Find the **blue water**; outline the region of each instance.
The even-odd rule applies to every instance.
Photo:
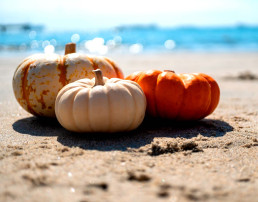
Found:
[[[163,28],[153,26],[126,26],[112,29],[96,31],[95,32],[79,31],[65,31],[61,32],[37,31],[32,30],[22,31],[5,31],[0,32],[0,53],[7,52],[59,52],[63,51],[65,44],[71,42],[76,42],[78,51],[93,53],[104,54],[115,52],[127,53],[128,52],[134,53],[155,52],[153,53],[164,52],[191,51],[211,52],[252,51],[258,51],[258,26],[246,26],[224,27],[201,27],[203,28],[193,27]]]

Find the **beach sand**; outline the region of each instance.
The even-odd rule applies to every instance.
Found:
[[[172,53],[170,54],[109,55],[119,64],[126,76],[135,71],[151,69],[172,69],[179,73],[203,72],[212,76],[218,81],[221,91],[221,97],[219,105],[213,114],[203,120],[194,122],[177,122],[146,119],[138,129],[132,132],[115,134],[74,134],[63,129],[55,119],[42,119],[31,116],[20,107],[14,97],[11,84],[13,73],[23,57],[0,57],[0,64],[0,168],[0,201],[74,201],[78,202],[113,201],[246,201],[257,201],[258,191],[258,80],[245,75],[258,75],[258,53]]]

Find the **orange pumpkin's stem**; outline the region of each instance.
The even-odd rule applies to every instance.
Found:
[[[164,72],[170,72],[175,73],[175,71],[171,70],[164,70]]]
[[[105,84],[103,78],[102,71],[99,69],[95,70],[93,70],[93,71],[95,75],[95,85],[94,86],[100,85],[104,85]]]
[[[65,50],[65,55],[73,53],[76,53],[76,44],[74,43],[68,43],[67,45],[66,43]]]

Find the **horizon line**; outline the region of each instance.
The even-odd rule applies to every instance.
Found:
[[[52,28],[52,26],[48,26],[44,24],[40,23],[36,24],[36,23],[23,22],[25,23],[0,23],[0,32],[5,28],[12,28],[16,26],[19,27],[23,28],[25,27],[24,31],[29,30],[29,31],[33,31],[33,27],[35,29],[39,29],[42,31],[55,31],[53,30],[60,31],[76,31],[74,30],[81,31],[86,31],[86,29],[90,32],[95,31],[118,29],[132,29],[136,28],[140,29],[149,28],[155,29],[164,28],[234,28],[249,27],[253,28],[258,27],[258,23],[241,23],[243,22],[228,24],[223,24],[209,25],[203,24],[205,25],[195,24],[190,24],[170,25],[163,26],[158,24],[159,23],[132,23],[124,24],[113,26],[102,28],[98,27],[94,28],[88,28],[83,29],[79,28],[72,28],[70,29],[66,27],[62,28]]]

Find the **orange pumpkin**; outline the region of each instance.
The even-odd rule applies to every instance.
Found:
[[[147,100],[147,113],[152,116],[180,120],[196,120],[201,119],[207,116],[213,112],[217,106],[219,102],[220,94],[220,90],[218,85],[216,81],[211,77],[205,74],[200,73],[186,74],[177,74],[173,71],[165,70],[166,71],[152,70],[148,70],[150,71],[136,72],[128,76],[126,79],[131,80],[136,82],[140,85],[144,92]]]
[[[119,78],[123,79],[123,74],[122,72],[113,61],[105,57],[92,57],[79,53],[75,53],[76,45],[73,43],[66,45],[65,54],[64,56],[55,54],[39,54],[33,55],[23,60],[16,70],[13,77],[13,88],[16,99],[23,108],[30,113],[37,116],[55,117],[55,112],[54,108],[55,104],[55,100],[59,90],[67,84],[83,78],[88,78],[90,79],[94,77],[94,73],[92,71],[95,69],[101,69],[105,77],[110,78]]]

